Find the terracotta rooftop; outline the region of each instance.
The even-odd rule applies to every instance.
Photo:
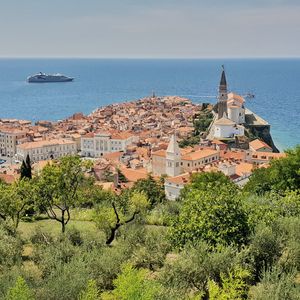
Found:
[[[121,167],[121,170],[124,175],[127,179],[127,180],[131,182],[135,182],[140,179],[146,179],[148,175],[148,173],[145,169],[141,169],[135,170],[129,168],[123,167]]]
[[[243,97],[239,95],[232,92],[230,93],[228,93],[228,102],[233,99],[234,100],[236,100],[241,103],[244,103],[245,101]]]
[[[236,174],[240,176],[244,176],[243,175],[252,173],[253,169],[253,164],[244,162],[236,164]]]
[[[256,139],[252,141],[249,144],[249,145],[252,149],[256,151],[262,148],[267,148],[271,150],[273,149],[267,144],[263,141],[259,139]]]
[[[188,183],[189,183],[191,178],[190,173],[185,173],[174,177],[170,177],[166,178],[166,181],[174,184],[184,185]]]
[[[219,152],[217,150],[209,149],[203,149],[194,152],[190,152],[190,153],[183,156],[182,159],[183,160],[197,160],[210,156],[214,155],[218,155]]]
[[[53,139],[51,140],[46,140],[31,142],[25,143],[18,146],[20,148],[24,150],[28,149],[39,148],[43,147],[59,145],[74,144],[74,142],[70,140],[60,139]]]

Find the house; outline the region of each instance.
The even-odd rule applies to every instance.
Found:
[[[249,149],[254,152],[273,152],[273,149],[267,144],[263,141],[259,139],[255,139],[249,143]]]

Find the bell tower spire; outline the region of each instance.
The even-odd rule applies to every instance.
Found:
[[[176,139],[176,133],[174,133],[171,137],[168,147],[166,151],[166,174],[169,176],[175,176],[180,175],[181,171],[180,163],[181,159],[181,155],[179,146]]]
[[[228,97],[227,84],[225,70],[224,65],[222,65],[222,71],[220,83],[219,87],[218,104],[218,119],[222,118],[225,112],[227,116],[227,101]]]

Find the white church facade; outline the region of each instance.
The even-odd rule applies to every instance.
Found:
[[[167,150],[159,150],[152,153],[151,158],[151,172],[156,176],[166,175],[170,177],[175,177],[184,173],[194,171],[198,171],[206,165],[213,163],[219,160],[219,150],[204,148],[206,149],[180,149],[175,135],[172,135],[170,141],[168,145]]]

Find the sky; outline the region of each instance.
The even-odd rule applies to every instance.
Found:
[[[285,57],[300,57],[300,0],[105,0],[0,0],[0,57],[84,57],[91,58],[95,57],[112,58],[184,58]]]

